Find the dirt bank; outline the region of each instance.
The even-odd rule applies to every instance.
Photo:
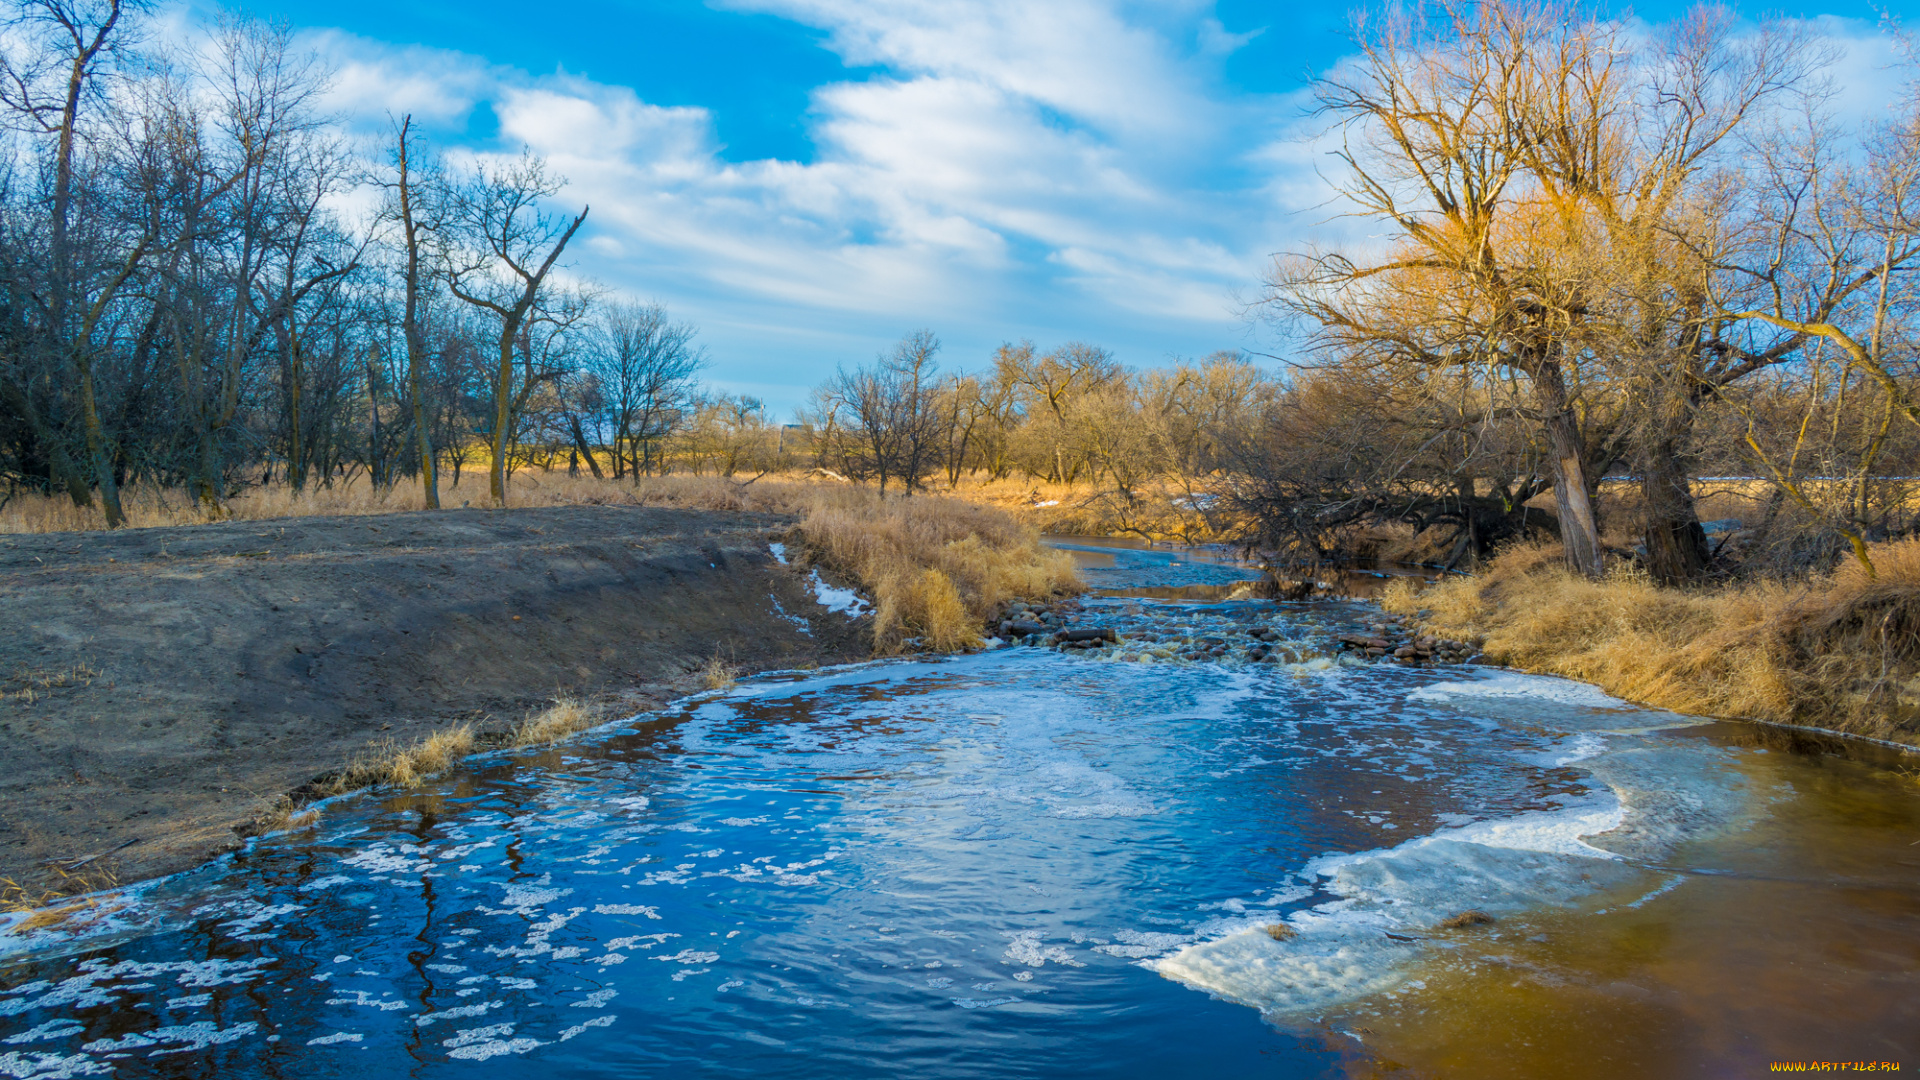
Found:
[[[639,710],[698,687],[697,671],[715,654],[744,671],[861,659],[870,653],[870,627],[820,608],[801,574],[774,561],[767,543],[795,520],[774,514],[578,506],[304,519],[0,538],[0,832],[0,874],[36,892],[61,885],[61,868],[95,855],[80,873],[128,881],[181,869],[238,843],[236,830],[288,792],[384,738],[408,742],[459,720],[500,731],[559,694],[579,695]],[[807,625],[781,617],[774,601]]]

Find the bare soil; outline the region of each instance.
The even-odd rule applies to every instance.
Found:
[[[803,576],[773,560],[767,545],[795,523],[779,515],[626,507],[571,506],[502,511],[463,510],[364,517],[325,517],[0,538],[0,875],[34,891],[118,878],[122,882],[173,872],[238,845],[247,824],[279,799],[385,738],[405,744],[462,719],[498,733],[564,693],[637,712],[700,687],[697,672],[716,654],[745,672],[856,660],[869,655],[870,623],[828,613],[814,602]],[[776,612],[774,600],[810,625],[811,634]]]

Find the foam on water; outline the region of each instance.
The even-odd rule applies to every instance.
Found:
[[[1524,698],[1593,709],[1632,709],[1631,704],[1605,693],[1592,685],[1554,677],[1504,672],[1467,680],[1434,683],[1415,690],[1408,695],[1409,701],[1452,702],[1460,699],[1487,698]]]

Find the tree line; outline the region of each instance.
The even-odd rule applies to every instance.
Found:
[[[496,503],[516,467],[564,468],[626,480],[680,470],[734,476],[813,468],[902,494],[971,477],[1071,484],[1103,528],[1157,533],[1172,514],[1286,557],[1324,561],[1350,549],[1353,532],[1386,525],[1422,531],[1455,566],[1520,535],[1557,537],[1573,571],[1600,574],[1605,535],[1632,534],[1636,556],[1663,583],[1686,583],[1726,569],[1697,512],[1701,477],[1745,475],[1763,528],[1778,521],[1796,566],[1827,560],[1913,529],[1920,440],[1915,321],[1920,253],[1920,98],[1910,81],[1843,116],[1835,55],[1802,24],[1700,8],[1657,31],[1554,3],[1507,0],[1397,8],[1356,21],[1356,53],[1312,84],[1328,178],[1364,241],[1277,255],[1248,311],[1277,345],[1131,371],[1098,344],[1010,342],[959,371],[942,370],[937,337],[919,330],[873,361],[838,370],[786,425],[755,400],[712,392],[694,327],[565,274],[564,257],[589,215],[555,210],[561,182],[534,156],[456,169],[398,118],[379,147],[351,143],[320,103],[328,74],[278,27],[228,15],[191,51],[141,45],[142,10],[118,0],[15,0],[11,47],[0,61],[0,112],[12,121],[0,170],[0,468],[10,491],[52,492],[122,522],[118,491],[135,483],[189,492],[210,517],[252,483],[418,485],[436,506],[440,474],[484,463]]]

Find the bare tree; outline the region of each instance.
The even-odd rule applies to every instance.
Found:
[[[876,478],[883,494],[890,479],[898,479],[909,496],[935,466],[942,437],[934,356],[941,345],[930,330],[919,330],[907,336],[871,367],[839,372],[822,391],[818,411],[825,418],[824,435],[840,468],[854,479]]]
[[[613,430],[613,445],[617,461],[624,447],[625,463],[615,471],[630,470],[634,481],[653,473],[662,441],[675,429],[696,395],[696,378],[708,361],[693,341],[696,331],[690,324],[671,321],[663,305],[615,301],[600,305],[586,362],[599,379]]]
[[[526,153],[517,162],[482,171],[455,191],[452,219],[460,238],[446,247],[445,273],[451,292],[463,301],[492,314],[498,321],[497,360],[491,387],[493,406],[489,441],[491,454],[490,489],[495,505],[506,506],[506,478],[514,424],[516,346],[524,346],[530,320],[538,316],[548,276],[589,213],[586,207],[569,222],[541,211],[540,202],[557,194],[562,182],[548,176],[543,161]],[[530,382],[521,382],[522,395],[530,391]]]
[[[426,409],[426,374],[429,363],[428,346],[423,320],[430,243],[440,229],[446,201],[439,161],[431,157],[422,160],[411,134],[411,114],[403,116],[395,136],[392,179],[386,183],[389,198],[385,216],[398,227],[401,250],[403,302],[402,331],[407,357],[407,377],[425,503],[428,509],[440,509],[436,461]]]

